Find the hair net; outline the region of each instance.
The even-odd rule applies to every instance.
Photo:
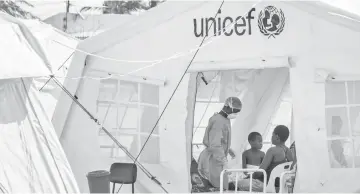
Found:
[[[224,105],[227,106],[231,107],[229,108],[241,109],[242,105],[242,104],[239,98],[235,97],[230,97],[228,98],[227,98]]]

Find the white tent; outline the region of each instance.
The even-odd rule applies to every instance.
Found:
[[[44,52],[48,59],[51,65],[51,69],[54,75],[58,79],[60,83],[63,83],[66,76],[68,68],[75,50],[71,49],[74,48],[79,44],[79,40],[73,38],[69,35],[61,31],[56,29],[50,25],[44,23],[37,20],[21,20],[29,29],[39,43]],[[34,79],[34,83],[36,87],[40,93],[39,97],[46,112],[48,117],[52,119],[55,107],[59,96],[62,90],[54,81],[48,77],[40,77]]]
[[[1,156],[0,163],[0,191],[8,193],[47,193],[80,192],[64,152],[54,130],[53,126],[48,118],[40,100],[39,101],[38,92],[33,83],[33,78],[43,76],[49,76],[52,72],[50,65],[42,48],[33,35],[25,25],[19,21],[3,13],[0,13],[0,22],[2,34],[0,41],[1,60],[0,67],[0,149]]]
[[[259,2],[225,1],[215,20],[211,18],[217,13],[222,1],[168,1],[140,16],[131,23],[100,34],[80,43],[78,49],[86,52],[76,52],[68,73],[69,77],[89,76],[100,77],[137,71],[129,75],[107,80],[88,79],[65,81],[65,87],[78,97],[79,101],[104,124],[121,143],[128,147],[131,153],[136,155],[170,97],[206,32],[211,22],[216,21],[204,43],[187,72],[160,121],[145,150],[140,157],[140,162],[154,174],[169,192],[189,192],[192,132],[197,126],[203,112],[206,112],[201,127],[205,126],[208,118],[217,108],[205,111],[206,105],[199,106],[201,101],[208,101],[211,96],[220,106],[226,96],[236,95],[242,98],[244,106],[240,116],[232,123],[232,146],[240,156],[247,143],[246,138],[250,131],[261,131],[266,137],[274,124],[284,124],[290,126],[292,139],[296,141],[298,164],[295,192],[353,192],[359,189],[356,179],[360,172],[359,155],[359,139],[356,119],[359,112],[358,106],[359,62],[360,32],[359,17],[318,2],[296,1],[263,1]],[[129,161],[99,129],[99,128],[66,94],[62,94],[54,113],[54,126],[61,135],[61,141],[82,192],[87,191],[86,172],[98,169],[108,169],[112,161]],[[136,191],[162,192],[140,172]],[[339,116],[344,126],[331,134],[332,124]],[[197,76],[197,72],[204,72],[204,77],[210,84],[205,87]],[[275,118],[279,109],[286,112],[286,118]],[[160,59],[168,59],[149,68],[144,68]],[[215,35],[225,26],[229,26],[221,36]],[[273,16],[273,20],[266,19],[265,10]],[[186,56],[169,58],[184,51]],[[212,85],[219,85],[219,89],[213,91]],[[240,20],[236,25],[230,25],[234,20]],[[335,150],[334,144],[342,147]]]

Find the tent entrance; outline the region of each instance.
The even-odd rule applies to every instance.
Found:
[[[271,146],[271,135],[275,126],[280,124],[288,126],[291,131],[292,101],[289,84],[289,68],[272,68],[270,69],[257,69],[235,70],[200,72],[193,73],[192,77],[196,79],[196,95],[193,95],[194,106],[188,112],[193,115],[193,123],[191,131],[192,138],[191,145],[192,173],[198,172],[194,165],[198,160],[199,155],[205,148],[202,142],[205,131],[210,117],[221,110],[226,99],[231,96],[235,96],[240,98],[243,104],[243,108],[238,118],[232,120],[232,143],[231,147],[235,152],[237,156],[236,160],[229,160],[230,167],[241,168],[241,155],[244,150],[249,148],[247,137],[250,132],[257,131],[263,135],[264,144],[262,151],[266,152]],[[292,135],[287,142],[288,147],[292,140]],[[194,84],[195,82],[190,82],[190,84]],[[192,183],[194,184],[193,176]]]

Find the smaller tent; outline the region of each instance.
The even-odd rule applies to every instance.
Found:
[[[78,187],[64,152],[57,137],[51,122],[46,113],[39,98],[39,94],[33,82],[34,77],[47,76],[52,75],[50,64],[41,46],[27,27],[22,23],[14,18],[3,13],[0,13],[0,23],[2,34],[0,37],[0,51],[1,55],[0,70],[0,151],[1,155],[0,162],[0,191],[6,193],[79,193]]]
[[[136,15],[116,14],[89,14],[83,13],[80,15],[76,13],[59,13],[57,14],[45,19],[44,22],[51,25],[57,29],[63,30],[64,26],[64,18],[67,18],[66,27],[67,25],[66,33],[74,37],[81,39],[82,40],[94,36],[107,30],[109,30],[118,26],[136,19]]]

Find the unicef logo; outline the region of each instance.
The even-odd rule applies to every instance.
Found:
[[[260,11],[258,19],[258,26],[261,33],[269,38],[271,37],[275,38],[275,36],[280,35],[284,29],[285,23],[285,17],[283,11],[273,6],[266,6],[264,10]]]

